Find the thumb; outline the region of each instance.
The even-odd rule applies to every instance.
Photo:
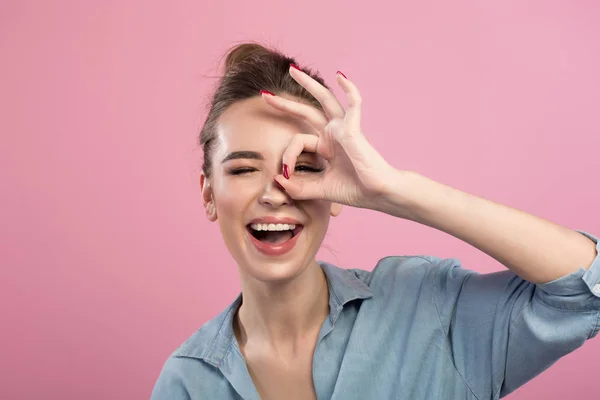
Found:
[[[295,200],[323,199],[323,193],[322,186],[319,181],[311,181],[307,182],[292,175],[288,180],[282,175],[276,175],[274,178],[275,181],[286,194]]]

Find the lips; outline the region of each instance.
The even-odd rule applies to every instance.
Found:
[[[270,256],[279,256],[287,253],[293,249],[303,229],[303,225],[297,220],[289,218],[267,217],[253,219],[246,227],[247,234],[254,247],[261,253]],[[256,231],[251,228],[251,224],[264,224],[268,225],[272,224],[276,225],[280,224],[295,225],[294,229],[271,234],[264,231]],[[270,236],[279,236],[277,242],[271,242],[266,239]],[[285,235],[291,236],[285,240]]]

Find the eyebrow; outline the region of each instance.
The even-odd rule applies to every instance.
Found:
[[[238,159],[245,159],[264,160],[264,158],[262,154],[258,152],[252,151],[236,151],[230,153],[225,157],[223,158],[222,163],[224,163],[231,160]]]

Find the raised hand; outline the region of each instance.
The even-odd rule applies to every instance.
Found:
[[[312,106],[266,92],[262,94],[263,99],[273,107],[301,119],[315,130],[311,133],[299,133],[294,136],[283,156],[284,171],[274,178],[292,198],[300,200],[309,199],[320,199],[357,207],[372,208],[375,197],[384,192],[386,185],[386,180],[394,170],[371,145],[363,134],[361,128],[361,97],[357,87],[340,72],[336,74],[337,82],[346,94],[348,99],[348,106],[346,111],[331,91],[294,66],[290,66],[290,74],[298,83],[309,91],[322,105],[324,113]],[[295,176],[294,172],[297,159],[302,152],[310,152],[315,153],[327,160],[328,164],[323,174],[317,177]]]

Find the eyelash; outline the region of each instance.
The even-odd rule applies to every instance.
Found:
[[[237,168],[239,169],[234,169],[230,171],[230,174],[233,175],[240,175],[248,172],[252,172],[256,170],[252,168]]]
[[[323,171],[325,169],[321,168],[317,168],[306,165],[297,165],[295,169],[296,171],[301,172],[318,173]],[[239,169],[234,169],[230,171],[231,176],[232,175],[241,175],[247,173],[256,171],[256,169],[252,168],[237,168]]]
[[[311,166],[305,165],[297,165],[295,169],[297,171],[301,172],[318,173],[323,171],[325,169],[321,168],[316,168]]]

